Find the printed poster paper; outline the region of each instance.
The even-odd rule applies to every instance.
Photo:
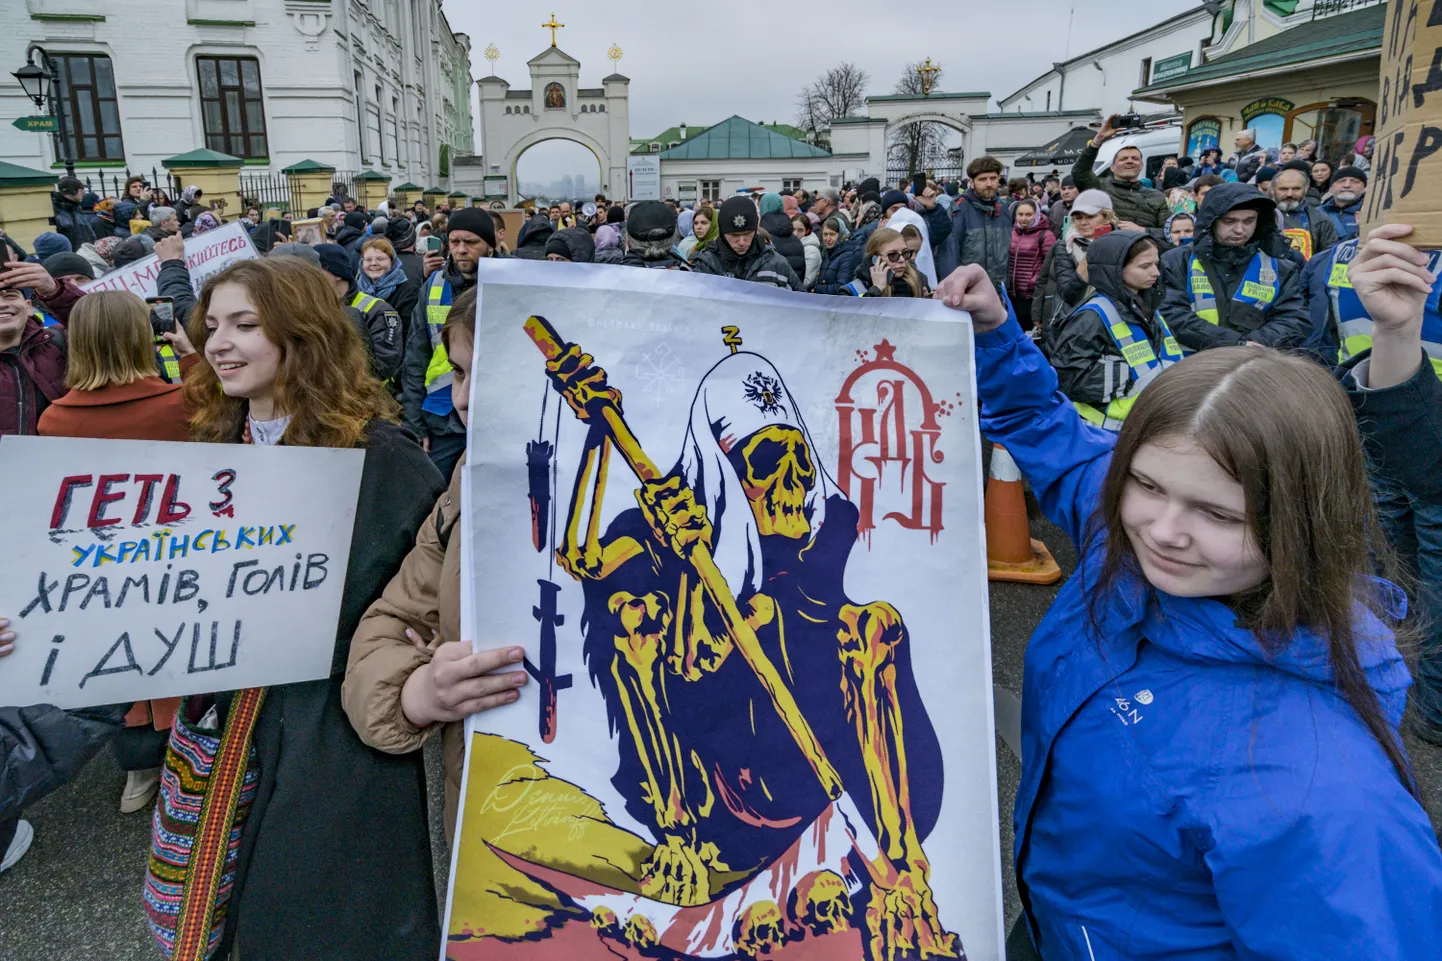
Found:
[[[320,679],[330,674],[364,454],[360,451],[286,447],[10,436],[0,439],[0,503],[7,504],[7,550],[0,554],[0,610],[19,636],[14,651],[0,663],[0,704],[22,706],[43,703],[72,708]]]
[[[532,680],[516,704],[472,718],[442,957],[459,961],[492,959],[1001,957],[1003,932],[982,506],[970,319],[931,301],[804,296],[724,279],[649,270],[508,261],[483,265],[463,518],[463,620],[479,648],[523,643]]]

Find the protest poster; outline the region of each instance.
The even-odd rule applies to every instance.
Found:
[[[259,256],[251,242],[244,222],[236,221],[184,241],[185,261],[193,290],[198,294],[206,280],[232,263]],[[158,296],[157,283],[160,271],[160,260],[156,254],[151,255],[110,272],[100,279],[79,285],[82,291],[127,290],[142,298]]]
[[[1380,87],[1376,121],[1378,132],[1372,162],[1372,175],[1358,219],[1361,238],[1378,225],[1394,223],[1409,223],[1415,230],[1406,242],[1422,249],[1442,248],[1442,7],[1419,0],[1388,0],[1382,38]]]
[[[931,300],[820,298],[690,273],[507,261],[482,264],[462,517],[462,628],[479,649],[521,643],[532,679],[516,703],[471,717],[442,955],[451,961],[617,957],[835,959],[1001,957],[1003,926],[982,495],[970,318]]]
[[[0,502],[7,505],[6,551],[0,553],[0,612],[19,636],[12,654],[0,661],[0,705],[50,704],[72,708],[312,680],[330,675],[364,452],[288,447],[8,436],[0,440]]]

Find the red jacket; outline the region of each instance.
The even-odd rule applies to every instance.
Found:
[[[0,434],[36,434],[39,416],[49,404],[66,392],[65,380],[67,367],[64,326],[68,321],[70,309],[83,293],[72,283],[66,282],[52,299],[38,303],[59,321],[59,327],[45,328],[38,318],[32,316],[27,322],[17,345],[0,351]]]
[[[1056,241],[1045,215],[1038,213],[1033,225],[1026,229],[1013,225],[1010,249],[1009,291],[1013,296],[1024,299],[1032,298],[1036,290],[1041,269],[1047,253]]]
[[[183,404],[182,384],[167,384],[156,375],[130,384],[85,391],[72,390],[55,400],[39,419],[38,434],[51,436],[171,441],[187,441],[189,414]],[[197,354],[180,359],[183,371],[197,362]]]

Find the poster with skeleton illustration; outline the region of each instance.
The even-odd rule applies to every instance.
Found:
[[[535,959],[1000,959],[1003,930],[980,463],[969,317],[931,301],[810,296],[730,280],[657,270],[507,261],[482,264],[462,519],[462,622],[479,649],[521,643],[531,679],[517,703],[470,718],[442,957],[450,960]]]

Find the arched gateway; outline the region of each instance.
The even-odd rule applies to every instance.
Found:
[[[604,79],[600,88],[579,87],[580,62],[553,45],[528,62],[531,81],[529,90],[512,90],[508,81],[493,75],[479,81],[486,198],[518,202],[515,165],[524,151],[545,140],[563,139],[582,144],[596,156],[601,170],[602,192],[611,198],[624,199],[626,184],[626,158],[629,151],[629,79],[615,72]]]

